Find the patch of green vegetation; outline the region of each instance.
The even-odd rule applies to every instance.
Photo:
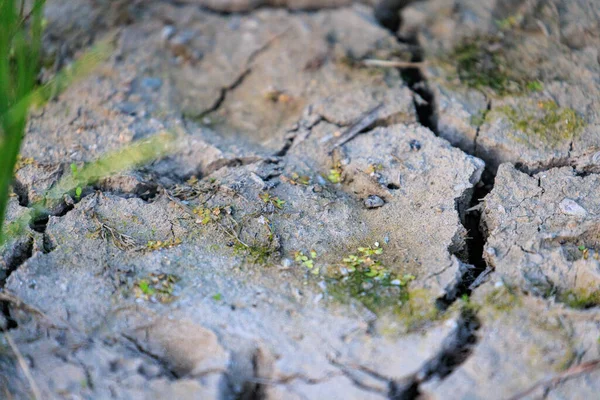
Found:
[[[499,312],[506,312],[521,304],[520,298],[518,295],[518,289],[505,283],[500,286],[496,287],[485,296],[484,306]]]
[[[145,278],[139,280],[135,283],[133,291],[136,297],[146,300],[155,300],[164,303],[169,303],[177,298],[173,295],[175,284],[180,280],[176,275],[160,273],[151,273]]]
[[[193,209],[192,212],[199,217],[199,223],[206,225],[212,222],[219,222],[222,218],[225,212],[227,212],[226,207],[220,206],[209,208],[200,206]]]
[[[282,175],[281,178],[282,181],[289,183],[293,185],[303,185],[305,186],[310,184],[311,180],[311,178],[307,175],[300,175],[300,174],[296,172],[292,172],[290,176],[291,177],[287,177]]]
[[[164,241],[148,241],[146,245],[146,248],[151,251],[153,251],[161,249],[166,249],[175,247],[181,244],[182,242],[183,241],[179,238],[173,238],[175,239],[171,239]]]
[[[250,262],[254,264],[260,264],[262,265],[267,264],[271,257],[275,255],[276,251],[271,245],[271,243],[265,245],[247,244],[237,241],[233,246],[234,250],[237,254],[241,254],[245,255]]]
[[[598,289],[587,290],[583,289],[576,290],[568,290],[561,293],[558,297],[558,301],[562,302],[567,306],[571,308],[578,309],[586,309],[598,306],[600,305],[600,290]]]
[[[534,137],[548,144],[553,145],[570,140],[578,135],[585,125],[585,121],[571,108],[561,108],[553,100],[546,100],[537,102],[537,107],[535,111],[527,111],[523,108],[517,108],[507,105],[495,109],[506,116],[514,129],[518,130],[524,133],[528,136]]]
[[[217,293],[210,297],[214,300],[217,301],[221,301],[222,299],[222,295],[221,293]]]
[[[262,192],[259,196],[262,201],[267,204],[269,203],[271,204],[278,209],[283,209],[284,204],[285,206],[285,201],[282,200],[277,197],[271,195],[267,192]]]
[[[296,251],[294,257],[295,261],[310,270],[312,274],[318,275],[321,269],[317,267],[316,268],[314,264],[317,258],[317,254],[314,250],[310,250],[309,256],[305,255],[302,251]]]
[[[336,163],[333,168],[329,170],[329,172],[327,176],[327,178],[330,182],[334,184],[341,183],[343,179],[342,178],[342,173],[343,171],[340,164]]]
[[[401,320],[409,331],[417,329],[427,323],[437,319],[441,315],[435,305],[435,297],[423,289],[410,289],[409,285],[416,278],[408,273],[400,276],[392,272],[382,264],[378,257],[383,254],[383,250],[377,242],[374,246],[359,247],[355,253],[344,257],[341,264],[329,268],[326,280],[328,284],[328,292],[335,300],[345,303],[351,300],[358,301],[375,314],[392,314]]]
[[[483,90],[490,90],[501,96],[543,90],[543,84],[538,80],[530,78],[523,73],[518,73],[506,55],[505,49],[508,44],[503,41],[502,37],[489,35],[469,39],[455,47],[446,57],[446,62],[455,66],[458,77],[462,83],[471,88]]]

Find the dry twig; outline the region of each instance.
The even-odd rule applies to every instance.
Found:
[[[32,375],[28,365],[26,361],[10,335],[9,332],[5,331],[4,336],[15,355],[20,366],[29,384],[35,400],[41,400],[42,396],[39,388],[35,382]]]
[[[595,370],[600,368],[600,359],[595,359],[572,367],[552,377],[546,378],[539,381],[528,389],[513,396],[508,400],[520,400],[532,394],[537,389],[541,387],[545,389],[556,385],[563,381]]]

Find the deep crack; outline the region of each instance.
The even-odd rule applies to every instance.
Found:
[[[15,271],[33,255],[33,251],[34,241],[33,237],[29,237],[24,241],[18,241],[11,250],[9,255],[3,259],[4,265],[0,265],[0,290],[3,290],[10,275]],[[0,312],[4,318],[5,326],[2,326],[2,322],[0,319],[0,330],[16,328],[18,325],[15,319],[11,316],[10,309],[10,303],[7,301],[0,301]]]
[[[441,349],[438,354],[429,360],[414,374],[400,381],[394,381],[390,382],[390,390],[388,395],[390,400],[412,400],[417,399],[421,396],[420,385],[432,379],[443,379],[450,375],[456,368],[468,359],[477,343],[477,337],[476,333],[481,325],[474,311],[464,307],[457,322],[456,328],[444,339]]]
[[[445,310],[458,299],[465,295],[470,295],[473,287],[483,273],[489,270],[483,256],[484,247],[487,239],[481,226],[481,212],[478,206],[483,198],[494,188],[494,174],[486,167],[481,178],[457,200],[457,211],[468,234],[465,244],[465,249],[456,255],[462,261],[456,282],[446,289],[445,295],[437,299],[436,304],[440,310]],[[475,313],[472,309],[463,308],[455,330],[446,338],[438,355],[424,364],[420,371],[404,380],[390,383],[389,399],[417,399],[420,395],[420,385],[433,378],[444,379],[469,357],[477,341],[476,332],[481,325]],[[435,135],[439,137],[437,103],[433,92],[429,87],[423,71],[418,67],[399,68],[402,78],[413,92],[413,101],[417,114],[418,122],[432,131]],[[375,15],[379,22],[396,36],[402,22],[401,17],[402,9],[416,0],[381,0],[375,10]],[[411,62],[423,62],[423,51],[416,37],[407,39],[411,46]],[[476,157],[475,151],[458,147],[462,152]],[[476,150],[479,127],[473,144]],[[486,113],[491,107],[491,102],[488,101]],[[464,211],[465,201],[468,202],[468,208]]]

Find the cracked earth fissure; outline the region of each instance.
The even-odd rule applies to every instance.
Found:
[[[461,223],[468,233],[464,249],[458,257],[462,262],[456,281],[446,289],[445,294],[436,300],[436,306],[443,311],[458,299],[466,295],[470,295],[474,285],[482,274],[488,270],[483,254],[486,238],[481,228],[481,213],[477,207],[483,198],[492,190],[494,183],[494,176],[487,167],[480,180],[473,183],[475,187],[466,190],[473,192],[467,198],[469,205],[467,212],[459,212],[465,209],[464,198],[457,199],[456,207],[461,219]],[[417,399],[421,395],[420,386],[431,379],[442,380],[448,376],[469,357],[477,343],[476,333],[480,326],[480,322],[475,312],[468,309],[463,309],[454,330],[445,338],[441,350],[432,358],[423,364],[417,373],[400,381],[391,381],[389,387],[388,399],[399,400]],[[398,68],[401,76],[413,93],[413,102],[417,115],[418,122],[432,131],[435,135],[439,137],[437,105],[434,93],[429,87],[425,74],[420,68]],[[382,25],[396,35],[402,21],[400,17],[401,10],[414,1],[408,0],[381,0],[376,9],[376,17]],[[424,62],[423,52],[417,39],[409,39],[412,51],[411,62]],[[464,153],[475,156],[474,152],[458,147]],[[488,110],[492,106],[488,101]]]

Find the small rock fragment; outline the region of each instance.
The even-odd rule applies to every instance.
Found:
[[[410,141],[409,144],[411,151],[419,151],[421,148],[421,143],[418,141],[413,139],[413,140]]]
[[[161,38],[162,36],[163,40],[167,40],[171,39],[174,35],[175,33],[175,29],[173,26],[169,25],[164,27],[161,33]]]
[[[364,202],[365,206],[370,209],[382,207],[385,203],[383,199],[382,199],[378,196],[374,195],[370,195]]]
[[[561,211],[565,214],[570,215],[581,217],[585,217],[587,215],[587,211],[573,200],[566,198],[560,202],[559,207]]]

